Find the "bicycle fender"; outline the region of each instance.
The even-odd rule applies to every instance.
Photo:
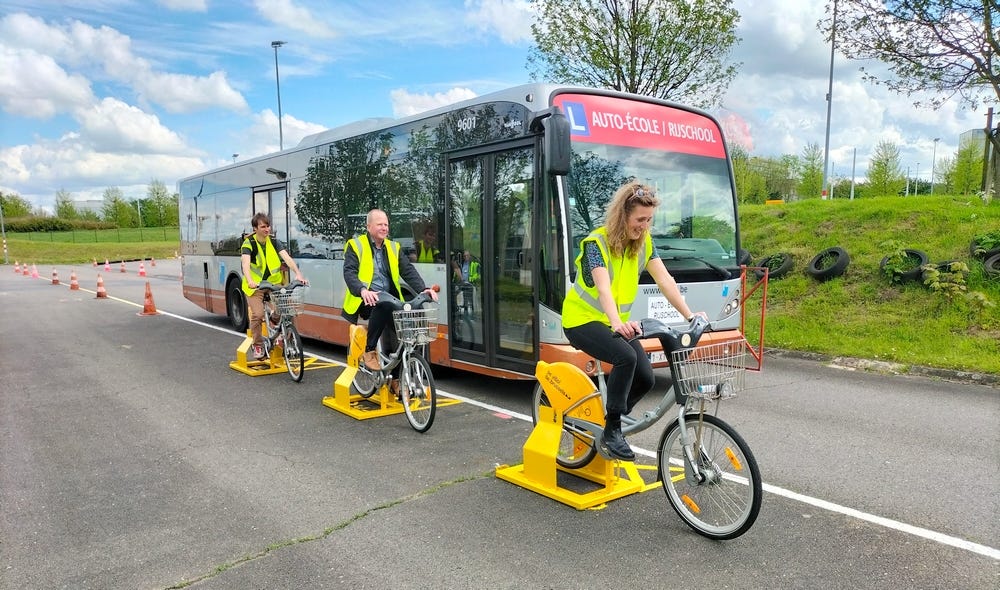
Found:
[[[588,375],[575,365],[565,362],[546,363],[540,360],[536,365],[535,375],[542,387],[551,405],[558,415],[564,415],[567,408],[581,398],[595,391],[594,383]],[[592,419],[603,418],[603,411],[599,395],[573,410],[573,415]]]

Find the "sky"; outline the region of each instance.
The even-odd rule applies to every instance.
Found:
[[[162,181],[172,193],[179,178],[279,150],[278,89],[280,84],[283,146],[287,149],[309,134],[370,117],[400,117],[531,81],[526,63],[531,41],[532,7],[527,0],[3,0],[0,11],[0,192],[15,193],[51,213],[57,191],[65,190],[77,201],[100,199],[107,187],[119,187],[127,199],[145,198],[150,181]],[[816,28],[825,3],[796,0],[733,0],[741,18],[731,59],[742,64],[721,106],[711,111],[722,121],[728,141],[741,144],[756,156],[800,155],[807,144],[825,145],[831,48]],[[955,156],[960,132],[985,126],[985,107],[974,112],[954,99],[936,111],[914,108],[914,97],[895,95],[862,80],[859,68],[878,69],[881,64],[851,62],[838,55],[835,60],[830,140],[831,176],[850,178],[853,160],[860,181],[876,144],[884,139],[899,145],[902,167],[914,177],[930,180],[931,161]],[[272,41],[286,41],[277,51],[278,82]]]

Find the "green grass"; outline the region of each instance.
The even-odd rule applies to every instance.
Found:
[[[829,201],[811,200],[779,205],[744,206],[741,211],[742,243],[757,261],[769,254],[788,252],[795,257],[795,268],[787,277],[769,282],[765,345],[773,347],[978,372],[1000,373],[1000,280],[987,278],[981,262],[972,260],[968,249],[973,236],[1000,227],[1000,203],[983,204],[982,200],[940,196]],[[964,300],[951,302],[919,283],[891,284],[879,269],[880,259],[888,253],[882,244],[888,240],[928,253],[931,263],[957,259],[969,265],[968,290],[981,292],[997,306],[979,311]],[[843,247],[852,258],[845,276],[821,284],[803,273],[814,255],[833,245]]]
[[[747,205],[740,210],[743,245],[757,261],[767,255],[787,251],[795,257],[795,268],[787,277],[769,282],[764,346],[960,370],[1000,374],[1000,281],[987,279],[981,261],[972,261],[968,248],[973,236],[1000,228],[1000,201],[987,205],[975,198],[939,196],[825,201],[811,200],[779,205]],[[925,251],[933,262],[958,259],[967,263],[971,271],[967,281],[969,291],[981,291],[997,306],[978,312],[964,301],[952,303],[920,284],[892,285],[879,269],[879,262],[886,253],[881,244],[891,239],[906,247]],[[124,260],[172,257],[180,249],[178,240],[155,242],[81,243],[29,241],[18,234],[8,234],[8,259],[43,265]],[[844,247],[852,258],[845,276],[821,284],[803,273],[809,261],[821,250],[834,246]],[[748,305],[749,332],[759,329],[753,319],[754,302]]]

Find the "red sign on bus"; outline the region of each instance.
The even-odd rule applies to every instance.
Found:
[[[719,158],[725,158],[721,129],[713,120],[703,115],[663,105],[598,95],[562,94],[555,97],[554,104],[561,107],[570,123],[571,135],[574,141],[597,143],[653,149]]]

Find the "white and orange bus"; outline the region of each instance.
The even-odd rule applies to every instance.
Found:
[[[239,248],[255,211],[270,214],[274,234],[286,246],[312,284],[298,326],[304,336],[346,346],[349,324],[339,315],[345,289],[342,273],[344,242],[365,230],[365,213],[376,206],[387,211],[390,221],[390,237],[406,247],[426,283],[441,285],[440,335],[428,351],[432,363],[507,378],[533,378],[536,360],[568,360],[582,366],[588,359],[567,344],[561,329],[560,307],[572,280],[580,240],[603,223],[606,206],[617,186],[632,177],[655,187],[661,200],[652,231],[655,245],[693,310],[706,311],[718,331],[741,329],[740,235],[731,162],[719,123],[705,112],[665,101],[611,91],[531,83],[398,120],[369,119],[309,136],[295,147],[186,178],[179,182],[184,296],[209,311],[227,315],[236,330],[246,330],[248,311],[240,286]],[[631,315],[684,323],[647,276]],[[656,367],[666,363],[654,341],[646,344]],[[466,281],[456,272],[467,258],[477,268]]]

